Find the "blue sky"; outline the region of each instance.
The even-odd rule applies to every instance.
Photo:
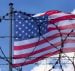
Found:
[[[20,11],[20,10],[24,12],[31,13],[36,13],[34,14],[38,13],[45,12],[49,10],[58,10],[66,12],[71,12],[74,8],[75,10],[75,0],[0,0],[0,16],[2,16],[9,12],[9,5],[10,1],[14,3],[14,10],[16,10]],[[0,36],[8,36],[10,31],[9,21],[2,21],[0,24]],[[0,45],[6,55],[7,57],[9,53],[8,49],[9,51],[9,38],[0,38]],[[23,71],[31,71],[31,69],[36,65],[34,64],[26,66],[23,67]],[[8,71],[8,66],[4,66],[4,67],[3,69],[3,65],[0,65],[0,69],[1,67],[2,71]],[[5,61],[1,60],[0,59],[0,64],[2,63],[5,64],[3,63],[7,63]],[[0,52],[1,57],[2,55],[2,53]]]

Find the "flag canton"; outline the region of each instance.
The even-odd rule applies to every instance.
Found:
[[[19,41],[27,39],[34,38],[38,37],[46,33],[47,32],[47,28],[48,22],[47,23],[48,19],[48,16],[44,16],[36,17],[28,16],[26,13],[25,15],[21,13],[15,13],[15,19],[14,23],[15,21],[14,27],[14,31],[15,41]]]

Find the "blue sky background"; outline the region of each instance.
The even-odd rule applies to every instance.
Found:
[[[38,13],[45,12],[49,10],[58,10],[66,12],[71,12],[74,8],[75,10],[75,0],[0,0],[0,16],[2,16],[6,14],[8,11],[9,13],[9,5],[10,1],[14,3],[14,9],[20,11],[20,10],[24,12],[31,13],[36,13],[34,14]],[[0,24],[0,37],[3,36],[8,36],[10,31],[9,21],[2,21]],[[9,53],[9,38],[0,38],[0,45],[2,49],[6,55],[7,57]],[[32,65],[25,66],[23,67],[23,71],[31,71],[31,69],[36,65],[34,64],[30,64]],[[3,71],[8,71],[8,66],[6,66],[0,65],[0,67],[2,70]],[[0,64],[5,64],[6,62],[4,60],[0,60]],[[0,56],[2,56],[1,50],[0,52]]]

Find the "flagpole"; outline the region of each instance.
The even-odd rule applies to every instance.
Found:
[[[10,27],[10,41],[9,44],[10,42],[9,53],[9,71],[12,71],[12,65],[11,67],[12,63],[12,27],[13,19],[12,21],[13,13],[13,3],[9,3],[9,12],[10,10],[9,14],[10,12],[9,16],[10,22],[9,21]]]

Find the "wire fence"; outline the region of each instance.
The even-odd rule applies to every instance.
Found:
[[[42,38],[48,43],[56,49],[59,50],[60,54],[59,52],[58,57],[53,56],[55,57],[51,57],[48,59],[53,60],[53,62],[51,61],[47,63],[45,63],[53,66],[47,71],[53,71],[54,68],[55,70],[56,65],[60,64],[59,65],[59,69],[62,71],[65,71],[63,67],[63,64],[69,64],[73,66],[73,70],[75,71],[75,52],[73,56],[68,56],[63,50],[65,42],[68,38],[69,37],[75,37],[75,36],[70,35],[75,32],[74,31],[75,29],[71,29],[69,33],[65,35],[67,36],[64,37],[61,32],[61,31],[58,27],[57,25],[53,24],[56,28],[57,29],[61,39],[61,48],[59,49],[53,44],[48,41],[50,40],[45,39],[47,38],[42,35]],[[7,65],[7,66],[12,63],[10,62],[9,58],[9,56],[8,58],[1,47],[0,48],[0,54],[1,52],[3,56],[0,56],[0,59],[6,61],[6,63],[1,63],[0,65],[2,66]],[[10,13],[7,13],[6,15],[1,17],[0,21],[3,21],[1,20],[7,21],[8,20],[9,21],[11,19],[5,18],[9,16],[8,15],[10,15]],[[12,39],[17,38],[14,36],[0,36],[1,39],[9,38],[12,37]],[[21,70],[22,67],[19,68],[13,68],[18,71],[22,71],[22,68]],[[35,57],[31,57],[29,55],[27,59],[28,59],[37,58]],[[33,63],[38,65],[41,63],[39,62],[35,63]],[[39,27],[39,25],[36,26],[39,28],[39,32],[41,29]],[[36,45],[35,47],[32,52],[33,53],[36,48]],[[63,63],[61,62],[65,60],[66,61],[68,62],[63,62]],[[12,13],[12,14],[17,12],[15,11],[13,12]],[[40,36],[38,41],[39,43],[40,38]],[[18,12],[24,14],[26,13]],[[16,20],[14,18],[12,20]],[[43,58],[47,58],[49,57],[45,57]],[[40,31],[39,34],[41,34]],[[25,56],[24,58],[26,59]],[[24,20],[26,20],[25,18]],[[37,45],[39,44],[35,44]],[[29,15],[29,14],[28,13],[28,15]],[[63,40],[63,38],[64,38],[64,39]],[[12,58],[13,60],[13,57]],[[55,60],[55,61],[54,62],[54,60]],[[43,65],[44,65],[44,64],[43,63]]]

